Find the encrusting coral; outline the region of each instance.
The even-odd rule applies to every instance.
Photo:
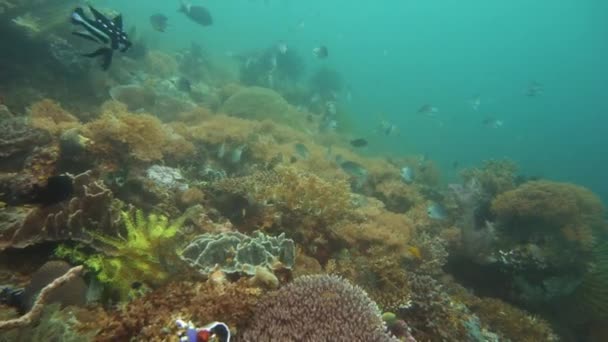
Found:
[[[242,336],[242,340],[247,342],[262,341],[300,341],[304,342],[321,341],[399,341],[387,332],[378,307],[367,295],[362,289],[337,276],[320,275],[318,276],[302,276],[276,292],[268,294],[262,298],[255,308],[250,325],[245,330]]]

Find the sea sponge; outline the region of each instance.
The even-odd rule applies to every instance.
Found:
[[[28,114],[30,115],[31,123],[33,127],[47,131],[53,135],[57,136],[65,131],[79,126],[80,124],[78,119],[67,111],[63,109],[59,103],[49,99],[44,99],[34,103],[28,108]]]
[[[283,288],[262,298],[256,306],[251,323],[242,336],[242,340],[246,342],[261,341],[300,341],[304,342],[341,341],[399,341],[387,333],[378,307],[367,295],[363,290],[336,276],[319,275],[317,276],[302,276]]]

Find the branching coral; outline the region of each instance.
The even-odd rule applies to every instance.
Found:
[[[97,337],[96,341],[118,341],[141,340],[151,341],[172,340],[176,333],[175,319],[179,318],[192,322],[199,327],[213,321],[220,321],[224,322],[233,329],[239,331],[252,315],[253,308],[263,291],[250,285],[245,279],[235,283],[228,283],[223,286],[217,286],[210,282],[173,282],[132,301],[122,308],[115,312]]]
[[[39,129],[45,130],[53,135],[57,136],[69,129],[70,129],[80,126],[79,120],[74,116],[61,107],[61,105],[49,99],[44,99],[33,104],[27,109],[30,116],[32,126]]]
[[[262,298],[256,307],[250,326],[245,331],[242,337],[244,341],[311,341],[334,341],[338,340],[351,341],[399,341],[387,333],[378,307],[367,295],[363,290],[336,276],[319,275],[321,276],[303,276],[281,289]]]
[[[56,254],[61,257],[83,263],[90,269],[95,271],[99,280],[116,288],[120,293],[122,298],[126,298],[131,284],[137,281],[152,284],[159,284],[166,280],[168,276],[167,270],[163,266],[170,262],[175,253],[174,237],[178,232],[186,218],[182,217],[170,223],[167,217],[162,215],[150,214],[146,217],[141,210],[136,210],[132,213],[126,210],[121,212],[122,220],[124,224],[126,235],[117,237],[100,234],[92,234],[95,241],[107,246],[105,254],[98,254],[88,255],[77,249],[72,249],[62,246],[57,249]]]

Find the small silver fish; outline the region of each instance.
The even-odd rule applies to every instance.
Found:
[[[231,158],[231,162],[236,164],[237,162],[238,164],[241,160],[242,154],[246,147],[246,144],[244,144],[236,148],[232,151]]]
[[[408,184],[412,183],[414,180],[414,171],[411,167],[407,166],[402,168],[400,174],[403,181]]]
[[[308,159],[310,153],[308,149],[304,144],[300,143],[296,143],[294,146],[294,148],[296,152],[300,157],[304,159]]]
[[[224,141],[219,147],[217,152],[217,156],[219,159],[223,159],[225,155],[226,147],[226,145]]]
[[[422,106],[421,106],[418,111],[417,113],[431,116],[436,114],[439,112],[438,108],[430,104],[426,104]]]
[[[443,220],[447,218],[447,214],[444,208],[439,204],[434,202],[430,204],[427,208],[427,214],[429,218],[436,220]]]

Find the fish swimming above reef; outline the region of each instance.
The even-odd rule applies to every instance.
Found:
[[[326,59],[328,56],[328,49],[326,46],[322,45],[321,46],[315,47],[313,50],[313,55],[319,59]]]
[[[444,208],[440,204],[436,203],[431,203],[427,208],[427,214],[429,218],[436,220],[443,220],[447,218],[447,214]]]
[[[499,128],[503,126],[504,124],[505,123],[501,120],[494,118],[488,117],[483,120],[482,123],[485,127],[494,128]]]
[[[358,138],[350,141],[350,144],[354,147],[358,147],[358,148],[367,146],[368,145],[368,141],[366,139],[362,138]]]
[[[431,116],[436,114],[439,112],[438,108],[434,106],[429,104],[424,104],[426,105],[421,106],[417,112],[419,114],[427,115]]]
[[[168,19],[169,18],[164,15],[159,13],[160,14],[155,14],[151,16],[150,16],[149,20],[151,25],[153,29],[159,32],[165,32],[166,29],[168,25]]]
[[[355,177],[367,177],[368,173],[368,171],[361,165],[355,162],[346,160],[348,161],[342,161],[340,164],[341,168],[348,174]]]
[[[397,126],[394,124],[385,120],[382,120],[379,124],[374,131],[375,132],[386,136],[390,136],[399,135],[399,131]]]
[[[295,151],[297,155],[304,159],[306,159],[309,157],[310,153],[309,149],[303,144],[301,143],[296,143],[294,146]]]
[[[535,97],[542,94],[544,89],[543,90],[543,85],[535,81],[531,81],[525,93],[526,96],[531,97]]]
[[[93,19],[87,17],[82,7],[77,7],[72,13],[71,20],[74,25],[79,25],[85,28],[85,32],[76,31],[72,33],[75,35],[97,43],[104,46],[91,53],[87,54],[83,54],[83,56],[92,58],[102,56],[102,69],[107,70],[111,64],[114,50],[118,50],[125,53],[133,44],[129,41],[127,34],[123,30],[123,24],[122,15],[118,15],[111,20],[91,6],[89,8],[94,17]]]
[[[196,23],[202,26],[211,26],[213,23],[213,19],[209,10],[202,6],[193,5],[182,1],[179,11],[185,14],[189,18]]]
[[[414,180],[414,169],[408,166],[404,166],[406,167],[401,168],[400,173],[402,179],[405,183],[409,184],[413,182]]]
[[[45,186],[41,186],[35,185],[31,194],[31,199],[30,203],[40,204],[44,206],[52,205],[63,201],[69,198],[73,195],[74,191],[73,181],[72,178],[66,175],[60,175],[58,176],[53,176],[48,178]]]

